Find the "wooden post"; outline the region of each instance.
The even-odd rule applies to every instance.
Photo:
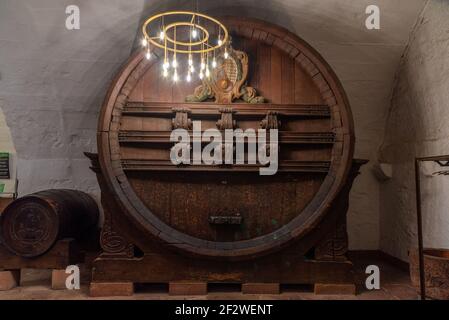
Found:
[[[420,159],[416,158],[415,161],[415,173],[416,195],[417,218],[418,238],[418,246],[419,260],[420,282],[420,291],[421,299],[424,300],[426,299],[425,288],[425,278],[424,259],[423,246],[422,223],[421,201],[420,180]]]

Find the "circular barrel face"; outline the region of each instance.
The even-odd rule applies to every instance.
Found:
[[[199,80],[173,83],[160,75],[163,52],[155,51],[155,58],[148,61],[140,51],[132,56],[111,86],[102,108],[99,123],[99,160],[108,190],[119,203],[123,212],[149,234],[171,247],[190,254],[225,259],[244,259],[269,253],[305,236],[324,218],[337,195],[346,181],[352,160],[354,140],[351,110],[343,89],[329,66],[316,51],[295,35],[284,29],[257,20],[228,18],[223,21],[231,33],[233,49],[229,57],[212,72],[211,89],[219,92],[212,97]],[[209,129],[238,129],[243,130],[278,129],[278,161],[276,174],[260,175],[260,167],[247,162],[209,166],[205,162],[176,165],[170,162],[170,153],[175,143],[169,139],[175,128],[183,128],[190,134],[194,128],[202,134]],[[179,65],[187,65],[182,56],[178,57]],[[248,159],[248,149],[244,149],[244,159]],[[230,147],[234,156],[237,146]],[[186,143],[194,149],[191,139]]]
[[[52,208],[45,202],[36,198],[31,197],[24,198],[13,203],[7,207],[1,217],[1,230],[3,243],[9,250],[18,255],[24,257],[35,257],[43,254],[50,249],[57,239],[58,235],[58,228],[59,220],[58,216]]]

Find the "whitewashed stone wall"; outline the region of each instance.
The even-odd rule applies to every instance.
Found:
[[[444,0],[430,0],[412,36],[410,45],[400,67],[389,114],[385,138],[380,151],[381,160],[393,164],[393,178],[381,185],[380,201],[381,223],[380,249],[407,261],[407,250],[412,245],[417,245],[414,169],[414,156],[418,157],[449,154],[449,2]],[[436,164],[426,164],[422,172],[422,189],[424,236],[424,246],[441,247],[449,248],[449,176],[433,176],[433,172],[441,170]]]
[[[98,186],[94,175],[89,169],[89,161],[84,157],[83,151],[96,151],[96,127],[98,112],[109,82],[122,64],[130,54],[143,6],[143,0],[125,1],[97,0],[93,1],[81,0],[41,0],[35,1],[13,0],[0,0],[0,90],[1,106],[12,135],[18,156],[17,163],[20,196],[26,194],[48,188],[75,188],[94,194],[98,193]],[[67,5],[78,5],[81,12],[81,30],[68,30],[65,23],[67,16],[65,10]]]

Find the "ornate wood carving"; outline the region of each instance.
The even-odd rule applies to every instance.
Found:
[[[360,167],[368,162],[367,160],[354,159],[350,172],[347,183],[341,191],[336,201],[333,209],[337,211],[337,221],[334,229],[323,238],[315,248],[315,259],[326,261],[346,261],[347,259],[346,254],[348,250],[348,238],[347,231],[346,216],[349,205],[349,193],[355,179],[359,173]]]
[[[347,259],[346,255],[348,248],[348,239],[347,234],[346,221],[340,221],[337,225],[334,232],[328,233],[326,237],[320,243],[315,249],[315,259],[325,261],[346,261]]]
[[[280,121],[278,119],[278,112],[274,111],[268,111],[266,117],[261,121],[260,125],[262,129],[268,129],[266,130],[273,129],[279,129],[280,125]]]
[[[219,110],[221,114],[221,119],[217,121],[216,125],[219,130],[234,129],[236,126],[236,122],[233,118],[233,112],[234,112],[232,108],[222,108]]]
[[[104,210],[104,224],[101,232],[100,239],[100,243],[103,250],[102,257],[121,257],[132,258],[134,255],[134,246],[130,243],[119,233],[115,230],[112,216],[107,204],[105,204],[109,199],[103,202],[104,196],[102,194],[102,203]]]
[[[98,154],[85,152],[84,154],[91,160],[91,170],[95,172],[101,189],[101,200],[104,216],[104,221],[100,236],[100,244],[103,251],[101,255],[103,257],[119,257],[132,258],[134,255],[134,246],[125,239],[116,229],[113,222],[113,214],[117,213],[115,201],[108,191],[103,175],[100,168]]]
[[[189,120],[189,115],[191,112],[191,110],[187,108],[179,107],[177,108],[172,108],[173,112],[175,113],[175,117],[172,121],[172,125],[173,129],[182,129],[191,130],[192,128],[192,122],[190,118]]]
[[[54,220],[54,215],[48,210],[46,206],[36,202],[37,203],[26,203],[22,205],[12,213],[10,219],[6,220],[7,228],[2,230],[5,243],[11,243],[14,247],[12,248],[17,255],[24,255],[25,253],[36,254],[41,254],[47,250],[51,243],[48,243],[49,239],[54,238],[55,228],[53,224]]]
[[[186,97],[186,102],[201,102],[215,98],[215,103],[231,103],[236,100],[240,99],[247,103],[265,103],[265,98],[257,95],[257,90],[247,85],[248,69],[248,56],[245,52],[236,50],[231,47],[229,51],[229,57],[226,59],[222,57],[218,59],[216,68],[212,70],[210,78],[204,78],[203,83],[194,90],[194,94]]]

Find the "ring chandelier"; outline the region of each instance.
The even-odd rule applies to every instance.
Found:
[[[171,74],[174,83],[179,80],[179,65],[177,55],[188,55],[188,63],[186,75],[186,81],[190,82],[196,71],[195,61],[199,61],[198,76],[201,80],[205,77],[210,77],[211,73],[210,69],[217,68],[217,54],[222,52],[224,47],[224,59],[228,58],[228,52],[227,45],[229,41],[229,33],[225,26],[219,21],[207,15],[195,12],[185,11],[171,11],[152,16],[145,21],[142,27],[143,38],[142,39],[142,45],[146,51],[145,55],[148,60],[152,58],[152,48],[161,48],[164,52],[164,58],[162,66],[162,75],[166,78]]]

